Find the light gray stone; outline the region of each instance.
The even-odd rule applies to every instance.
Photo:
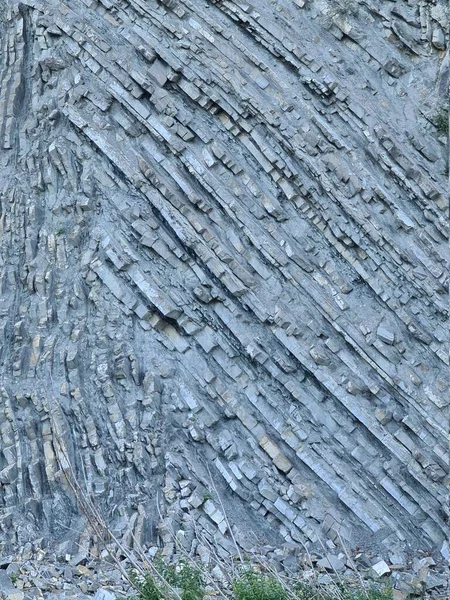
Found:
[[[445,48],[445,35],[441,28],[436,28],[433,30],[432,37],[432,42],[435,47],[440,50],[444,50]]]
[[[328,554],[323,558],[318,560],[317,563],[318,566],[332,572],[338,572],[343,570],[346,564],[337,556],[333,554]]]
[[[390,569],[388,564],[383,560],[381,560],[371,566],[371,573],[372,573],[377,577],[381,577],[390,573]]]
[[[115,594],[108,590],[104,588],[101,588],[96,591],[94,598],[94,600],[116,600],[116,598]]]
[[[393,345],[392,344],[394,343],[395,339],[395,335],[393,331],[389,329],[386,325],[382,324],[380,324],[377,329],[377,334],[380,339],[387,344]]]

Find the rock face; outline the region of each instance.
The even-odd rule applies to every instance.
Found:
[[[321,539],[376,547],[440,551],[446,536],[448,467],[446,439],[449,391],[447,332],[447,223],[445,189],[445,140],[433,121],[448,84],[444,2],[285,0],[127,0],[28,1],[0,2],[0,551],[44,537],[73,552],[89,551],[92,533],[73,490],[84,489],[118,537],[131,544],[133,534],[142,544],[171,543],[173,531],[189,551],[202,538],[232,551],[230,526],[240,546],[286,542],[313,544]]]

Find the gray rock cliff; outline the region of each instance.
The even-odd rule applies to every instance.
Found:
[[[0,548],[5,551],[41,537],[72,553],[91,548],[92,532],[74,493],[74,480],[86,492],[119,538],[132,545],[133,536],[143,544],[173,543],[172,532],[193,552],[200,536],[226,551],[232,549],[230,529],[241,547],[270,543],[314,544],[325,539],[384,550],[417,549],[445,554],[448,529],[448,246],[445,111],[448,79],[446,2],[286,0],[50,0],[0,1]]]

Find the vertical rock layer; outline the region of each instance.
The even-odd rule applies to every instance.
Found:
[[[4,2],[0,2],[0,529],[5,547],[43,536],[61,541],[79,536],[87,549],[90,536],[69,482],[76,478],[120,537],[151,543],[159,535],[169,544],[171,528],[184,530],[183,543],[190,549],[197,531],[227,548],[230,525],[240,545],[285,541],[307,543],[340,537],[348,544],[440,550],[446,529],[448,375],[447,332],[447,223],[445,191],[445,142],[438,114],[445,101],[447,65],[444,4],[298,0],[293,1],[105,0]]]

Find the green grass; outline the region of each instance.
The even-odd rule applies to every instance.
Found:
[[[131,600],[161,600],[165,597],[162,592],[158,586],[152,574],[148,573],[143,577],[138,577],[135,573],[131,572],[129,574],[130,579],[134,586],[137,591],[137,595],[133,596]]]
[[[157,570],[171,586],[180,589],[180,595],[183,600],[203,600],[205,594],[204,583],[200,571],[195,567],[185,560],[181,560],[178,566],[168,565],[162,561],[157,565]]]
[[[434,122],[437,128],[440,133],[448,133],[449,129],[449,118],[448,111],[444,109],[441,109],[434,117]]]
[[[232,600],[394,600],[391,587],[371,583],[363,587],[355,587],[341,583],[321,584],[315,583],[311,584],[299,581],[290,586],[285,585],[284,580],[265,572],[256,572],[250,566],[231,581],[231,591],[223,589],[224,595]],[[175,565],[167,563],[161,556],[157,556],[153,563],[155,574],[147,573],[144,577],[130,574],[130,578],[137,592],[132,600],[174,600],[175,595],[174,589],[182,600],[205,600],[205,582],[200,571],[193,562],[182,560]]]
[[[237,600],[287,600],[288,594],[284,588],[273,576],[261,573],[256,573],[252,571],[246,571],[233,581],[233,592]]]
[[[167,564],[162,557],[158,556],[154,562],[154,567],[161,577],[148,573],[143,577],[138,576],[134,573],[130,573],[130,578],[137,592],[134,600],[165,600],[172,597],[171,589],[175,587],[182,600],[203,600],[205,593],[205,588],[200,571],[189,562],[182,560],[176,566]]]

